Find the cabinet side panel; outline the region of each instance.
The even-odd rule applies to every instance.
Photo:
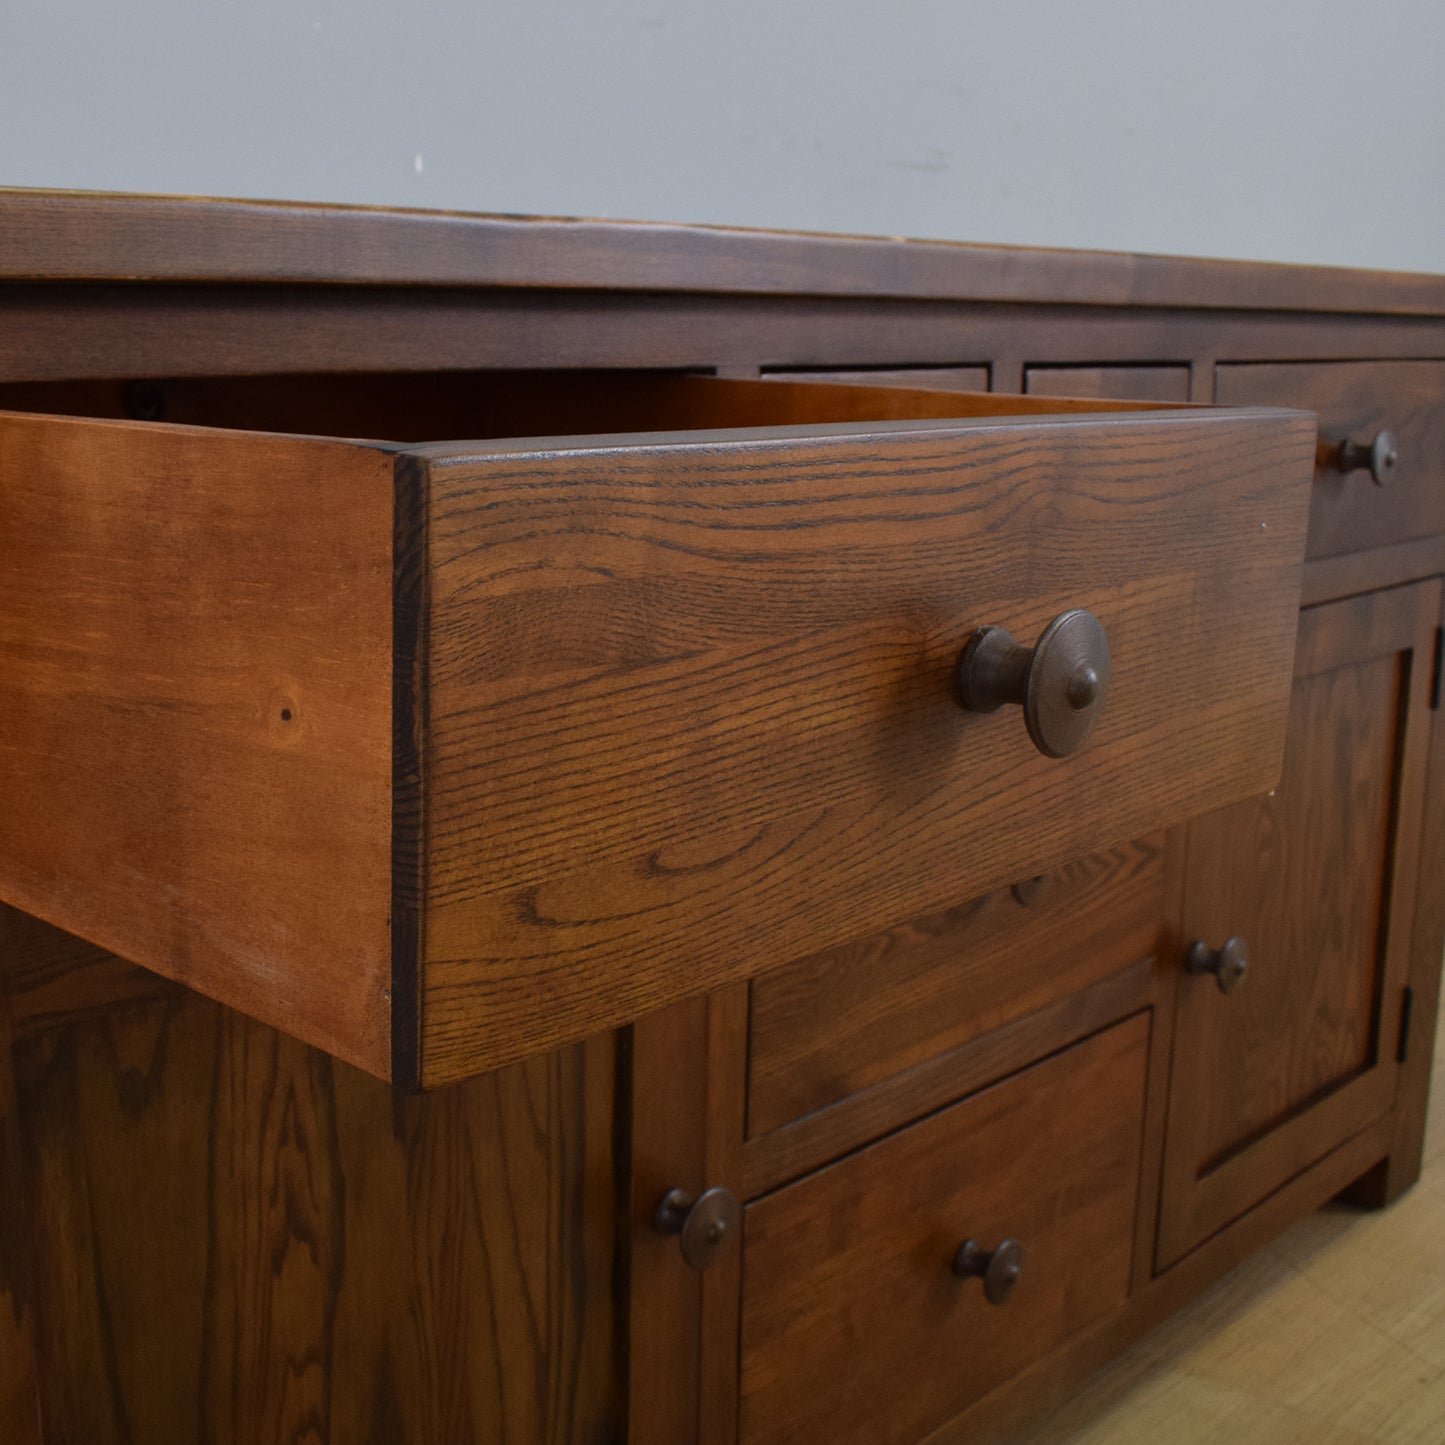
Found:
[[[21,1181],[23,1167],[17,1099],[12,1064],[13,1025],[8,951],[0,933],[0,1177],[8,1182],[0,1201],[0,1438],[12,1445],[41,1445],[41,1429],[34,1349],[34,1300],[28,1192]]]
[[[302,1439],[322,1445],[597,1445],[616,1438],[618,1394],[614,1317],[613,1040],[605,1037],[445,1091],[411,1096],[239,1014],[179,989],[171,999],[53,1021],[16,1042],[17,1077],[33,1244],[38,1372],[49,1439],[100,1445],[244,1445]]]
[[[308,439],[0,414],[0,797],[0,894],[5,901],[383,1075],[389,1070],[393,457],[381,451]]]

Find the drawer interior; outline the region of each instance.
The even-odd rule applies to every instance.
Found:
[[[1151,403],[1093,398],[1046,398],[892,385],[854,386],[802,379],[733,380],[703,374],[645,370],[543,370],[415,373],[351,373],[15,383],[0,385],[0,409],[291,434],[362,438],[401,444],[505,438],[627,434],[963,417],[1018,416],[1151,408]]]

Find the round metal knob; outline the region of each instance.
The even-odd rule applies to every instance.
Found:
[[[1186,959],[1188,972],[1192,975],[1214,975],[1220,992],[1227,994],[1244,981],[1248,968],[1248,956],[1246,941],[1238,935],[1228,938],[1220,949],[1214,951],[1203,940],[1195,941],[1189,948]]]
[[[712,1187],[695,1199],[686,1190],[671,1189],[660,1199],[653,1213],[653,1225],[658,1234],[678,1236],[683,1260],[693,1269],[704,1270],[713,1262],[725,1244],[738,1232],[741,1216],[737,1197],[726,1187]]]
[[[959,1248],[952,1263],[952,1273],[961,1278],[979,1277],[983,1280],[985,1296],[990,1303],[1001,1306],[1007,1303],[1020,1280],[1025,1250],[1017,1239],[1004,1239],[992,1252],[984,1250],[975,1239],[968,1239]]]
[[[1398,445],[1394,433],[1383,429],[1368,444],[1347,440],[1340,444],[1337,464],[1339,472],[1346,473],[1360,469],[1368,469],[1374,482],[1382,487],[1391,480],[1399,461]]]
[[[1051,620],[1033,650],[1018,644],[1008,631],[996,626],[979,627],[970,637],[959,659],[956,676],[959,700],[966,710],[990,714],[1007,703],[1022,706],[1030,739],[1044,755],[1060,759],[1076,751],[1092,733],[1105,701],[1111,670],[1110,652],[1104,630],[1097,618],[1084,609],[1072,609]]]

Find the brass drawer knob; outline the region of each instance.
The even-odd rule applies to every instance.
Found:
[[[1368,469],[1374,482],[1382,487],[1391,480],[1399,461],[1398,445],[1394,433],[1382,429],[1369,444],[1346,440],[1340,444],[1336,465],[1341,474],[1361,469]]]
[[[670,1189],[659,1201],[653,1213],[653,1227],[659,1234],[678,1236],[683,1259],[692,1269],[703,1270],[713,1263],[723,1247],[738,1231],[741,1215],[739,1203],[733,1192],[724,1187],[712,1187],[694,1199],[686,1190]]]
[[[1008,703],[1022,706],[1029,736],[1041,753],[1059,759],[1076,751],[1088,739],[1103,708],[1111,671],[1110,651],[1103,626],[1089,611],[1074,608],[1052,619],[1032,649],[1017,643],[1010,633],[996,625],[977,628],[964,647],[955,672],[960,703],[968,711],[990,713]]]
[[[955,1255],[951,1271],[960,1278],[982,1278],[986,1300],[999,1307],[1007,1303],[1020,1280],[1025,1250],[1017,1239],[1004,1239],[992,1252],[983,1249],[974,1238],[965,1240]]]
[[[1220,992],[1227,994],[1244,981],[1248,968],[1247,944],[1241,936],[1231,936],[1218,951],[1211,949],[1205,941],[1197,940],[1191,945],[1186,956],[1187,971],[1192,975],[1214,975]]]

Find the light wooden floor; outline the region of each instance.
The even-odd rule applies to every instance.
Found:
[[[1107,1369],[1030,1440],[1032,1445],[1321,1445],[1445,1445],[1445,1039],[1435,1061],[1425,1168],[1420,1182],[1392,1207],[1374,1214],[1334,1205],[1302,1222]]]

